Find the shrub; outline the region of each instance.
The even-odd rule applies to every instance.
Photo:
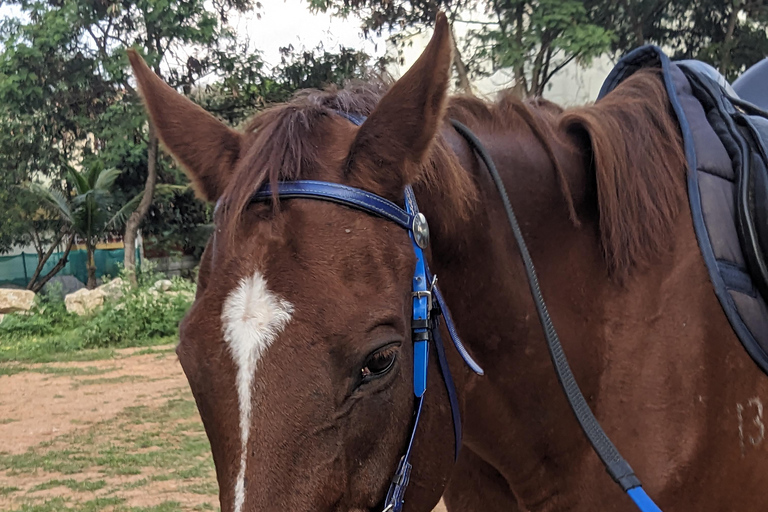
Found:
[[[156,276],[152,279],[139,279],[139,286],[135,288],[126,287],[123,297],[116,301],[107,301],[104,306],[88,319],[82,330],[84,347],[105,347],[142,345],[153,339],[175,336],[178,331],[178,324],[190,306],[194,295],[194,283],[180,279],[173,279],[171,289],[165,292],[154,289],[149,283],[154,283]]]
[[[85,348],[99,348],[141,346],[173,341],[178,332],[178,324],[190,306],[194,296],[195,284],[190,281],[179,278],[172,279],[170,290],[162,291],[154,288],[154,283],[163,276],[146,267],[137,277],[139,284],[135,289],[125,284],[122,297],[115,300],[106,300],[104,305],[88,316],[81,317],[67,312],[63,298],[54,292],[38,296],[30,313],[6,315],[0,326],[0,361],[25,359],[42,360],[56,353],[76,351]]]
[[[68,314],[63,299],[55,293],[50,293],[43,295],[37,294],[33,308],[28,313],[16,313],[6,315],[0,326],[0,339],[4,338],[24,336],[43,336],[74,328],[78,322],[78,318],[74,315]]]

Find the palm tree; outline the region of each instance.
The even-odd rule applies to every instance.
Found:
[[[80,173],[71,168],[68,173],[68,181],[74,188],[71,194],[66,194],[55,188],[45,188],[37,184],[30,184],[29,189],[57,211],[62,220],[76,234],[85,241],[87,253],[87,269],[88,275],[87,286],[90,290],[96,287],[96,267],[94,257],[95,246],[99,238],[106,232],[117,227],[125,221],[126,216],[137,204],[136,197],[118,209],[112,190],[113,186],[121,171],[117,169],[104,169],[98,165],[94,165]]]

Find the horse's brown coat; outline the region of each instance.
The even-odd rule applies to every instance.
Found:
[[[429,511],[443,492],[450,511],[625,511],[633,506],[610,481],[579,430],[557,384],[515,247],[499,198],[485,170],[447,121],[450,116],[468,125],[489,149],[508,187],[537,267],[545,297],[580,385],[604,427],[665,511],[764,511],[768,505],[768,455],[760,404],[768,399],[768,380],[750,360],[733,334],[711,288],[687,211],[681,142],[659,79],[652,71],[635,74],[597,105],[564,111],[545,101],[523,103],[507,95],[492,105],[467,96],[445,100],[450,60],[449,30],[442,16],[429,46],[417,64],[380,99],[377,87],[309,94],[258,116],[245,135],[235,134],[168,89],[133,55],[132,61],[151,116],[166,146],[182,162],[206,199],[221,199],[216,232],[202,258],[197,299],[183,324],[178,352],[210,438],[220,486],[222,511],[231,511],[239,454],[234,364],[222,341],[221,304],[241,279],[260,271],[272,291],[294,304],[294,317],[261,360],[255,382],[245,511],[376,511],[404,446],[413,405],[409,329],[410,285],[414,260],[406,233],[393,224],[331,203],[289,199],[273,206],[248,203],[249,195],[264,182],[280,179],[319,179],[359,186],[400,202],[404,183],[414,183],[417,198],[432,227],[431,261],[466,344],[487,372],[483,378],[469,373],[451,348],[448,353],[462,403],[465,438],[459,463],[454,465],[450,411],[435,361],[431,362],[425,410],[413,458],[415,466],[405,508],[410,512]],[[360,371],[370,353],[393,342],[399,344],[397,364],[385,377],[361,385]],[[371,116],[359,130],[332,111],[340,109]]]

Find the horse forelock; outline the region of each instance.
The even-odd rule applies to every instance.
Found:
[[[301,91],[289,102],[272,107],[257,115],[247,124],[245,130],[247,139],[234,173],[220,200],[225,228],[232,233],[250,203],[252,195],[265,184],[302,179],[327,179],[348,155],[348,144],[336,137],[333,123],[350,132],[357,129],[347,120],[337,114],[342,113],[365,117],[369,116],[391,85],[388,81],[381,79],[368,82],[353,81],[343,88]],[[465,216],[475,202],[476,192],[472,180],[449,149],[443,137],[440,133],[434,140],[417,182],[439,190],[439,194],[450,206],[452,211]],[[377,180],[375,176],[356,177],[361,185]]]

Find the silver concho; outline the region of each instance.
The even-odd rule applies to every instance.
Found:
[[[412,230],[416,244],[422,249],[426,249],[429,242],[429,229],[426,217],[422,213],[418,213],[413,217]]]

